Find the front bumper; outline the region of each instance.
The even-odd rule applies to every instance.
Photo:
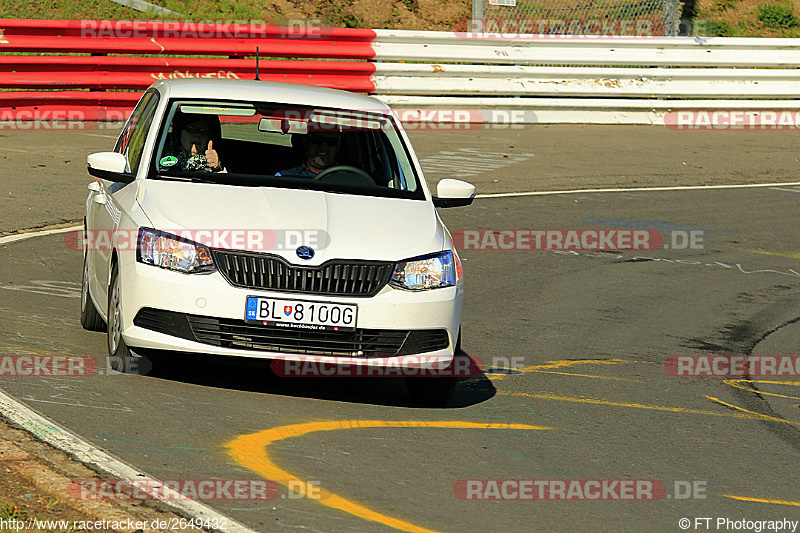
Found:
[[[174,316],[188,316],[227,325],[243,323],[246,296],[259,296],[354,304],[358,305],[357,330],[367,332],[381,331],[388,332],[429,330],[445,330],[447,343],[438,343],[439,349],[409,353],[409,347],[395,355],[374,353],[364,354],[354,349],[351,357],[335,356],[344,361],[365,365],[402,364],[406,358],[412,367],[417,355],[426,355],[426,363],[444,363],[452,360],[460,326],[463,286],[417,292],[399,290],[386,286],[374,296],[365,298],[277,292],[233,287],[218,273],[188,275],[130,261],[120,265],[123,337],[128,347],[135,348],[264,359],[303,360],[319,356],[319,352],[304,350],[295,353],[285,347],[278,350],[266,349],[264,344],[241,342],[196,341],[197,336],[175,334],[166,327],[154,327],[152,319],[145,328],[139,318],[134,324],[134,317],[150,310],[170,313]],[[270,335],[266,327],[259,335]],[[410,343],[418,348],[426,344]],[[251,324],[248,331],[258,327]]]

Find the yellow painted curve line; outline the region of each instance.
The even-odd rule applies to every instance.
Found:
[[[800,259],[800,253],[783,253],[771,252],[762,250],[750,249],[742,250],[749,253],[757,254],[774,256],[791,258],[796,259]]]
[[[745,419],[763,420],[766,415],[741,413],[720,412],[687,408],[642,404],[620,402],[587,398],[580,398],[561,396],[547,393],[537,394],[503,391],[498,390],[497,394],[511,395],[539,399],[572,402],[600,405],[632,408],[680,413],[704,415]],[[800,422],[794,422],[778,418],[774,418],[775,421],[791,424],[800,424]]]
[[[623,363],[627,363],[628,361],[621,359],[569,359],[567,360],[561,360],[549,361],[544,364],[533,365],[519,369],[520,371],[524,372],[536,370],[540,370],[562,368],[579,365],[589,364],[594,365],[613,365]]]
[[[800,507],[800,502],[781,500],[776,500],[755,498],[732,495],[724,494],[720,494],[720,496],[741,501],[774,504],[781,505],[796,506]]]
[[[526,372],[535,373],[543,373],[587,378],[609,380],[638,382],[640,381],[634,379],[592,375],[575,373],[543,370],[529,370]],[[515,375],[511,373],[503,374],[491,374],[491,373],[486,376],[492,380],[498,380],[505,379],[508,375]],[[502,369],[505,370],[514,370],[512,369]]]
[[[596,379],[613,380],[620,381],[639,382],[639,380],[632,379],[628,378],[623,378],[606,376],[602,376],[583,374],[576,373],[562,372],[543,370],[533,370],[530,372],[539,373],[543,373],[563,375],[581,377],[591,378]]]
[[[226,444],[230,456],[239,464],[257,473],[267,479],[291,488],[294,492],[307,496],[317,494],[316,501],[321,504],[341,511],[403,531],[415,533],[436,533],[436,532],[377,512],[339,496],[315,485],[310,485],[274,464],[267,453],[267,448],[276,442],[314,432],[363,428],[421,428],[546,430],[554,428],[521,424],[482,423],[453,421],[394,421],[372,420],[342,420],[340,421],[313,422],[282,426],[251,434],[239,436]]]
[[[559,360],[549,361],[543,364],[532,365],[513,370],[524,373],[536,372],[557,374],[600,379],[631,381],[638,381],[625,378],[618,378],[572,373],[548,371],[552,369],[557,369],[580,365],[612,365],[629,362],[622,359],[569,359],[567,360]],[[489,375],[490,379],[495,380],[505,379],[508,374],[500,374],[496,375]]]
[[[785,419],[779,417],[775,417],[758,413],[735,405],[725,402],[717,398],[708,395],[704,395],[704,397],[724,406],[740,411],[754,415],[765,420],[780,422],[784,422],[792,424],[800,424],[796,422],[791,422]]]
[[[722,381],[726,384],[738,389],[744,390],[750,392],[757,393],[761,395],[766,395],[796,400],[800,400],[800,397],[780,394],[767,392],[760,390],[756,390],[750,387],[746,387],[741,383],[763,383],[781,385],[800,386],[800,382],[786,381],[755,380],[743,379],[730,379]]]

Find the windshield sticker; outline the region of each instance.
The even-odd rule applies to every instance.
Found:
[[[169,167],[173,166],[178,163],[178,161],[176,157],[172,156],[164,156],[160,161],[160,165],[164,167]]]

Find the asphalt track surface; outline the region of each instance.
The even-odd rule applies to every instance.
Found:
[[[466,282],[462,346],[469,355],[498,364],[479,377],[460,382],[454,402],[443,410],[412,407],[400,379],[274,378],[263,368],[239,368],[207,362],[188,363],[177,373],[138,377],[101,372],[89,378],[2,378],[1,390],[90,442],[155,477],[166,479],[233,479],[271,477],[314,483],[338,497],[294,499],[284,486],[280,497],[270,502],[224,501],[206,503],[258,531],[289,530],[326,531],[683,531],[678,520],[689,517],[692,531],[718,531],[715,520],[800,520],[800,392],[798,379],[761,379],[742,384],[722,378],[670,376],[664,366],[671,355],[797,354],[800,307],[800,252],[795,221],[800,203],[800,186],[761,188],[593,193],[479,199],[470,207],[439,212],[450,229],[612,229],[620,227],[703,232],[702,248],[618,253],[470,250],[462,252]],[[423,159],[465,148],[534,154],[476,177],[480,193],[612,186],[799,181],[793,132],[670,132],[656,128],[537,127],[525,131],[415,132],[413,138]],[[0,246],[0,354],[83,354],[95,357],[105,370],[105,336],[81,330],[77,315],[82,255],[65,247],[63,235],[49,235]],[[6,161],[0,231],[80,219],[88,180],[81,162],[88,152],[110,148],[114,140],[78,132],[3,132]],[[657,501],[462,501],[453,494],[456,482],[471,479],[639,479],[664,481],[668,495]],[[705,489],[687,498],[675,491],[676,483]],[[241,436],[260,434],[249,447],[231,447]],[[694,528],[697,517],[712,517],[711,526]],[[500,368],[503,361],[515,362],[513,373]]]

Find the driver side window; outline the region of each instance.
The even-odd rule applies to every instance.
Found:
[[[135,175],[138,170],[141,160],[145,141],[151,125],[159,99],[157,91],[152,90],[145,93],[131,115],[116,144],[114,151],[126,155],[128,163],[128,171]]]

